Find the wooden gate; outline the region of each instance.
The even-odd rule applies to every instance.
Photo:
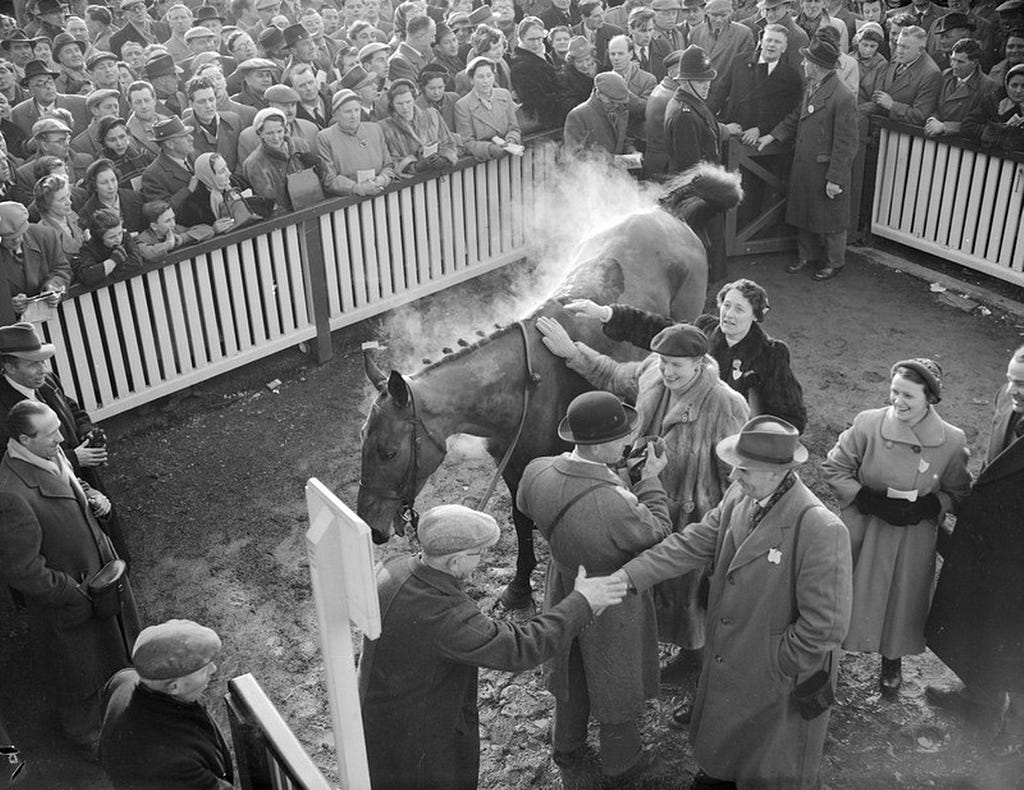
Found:
[[[742,143],[735,137],[728,140],[725,163],[729,170],[741,172],[745,196],[743,202],[726,214],[726,253],[730,256],[760,254],[796,249],[796,236],[794,230],[784,222],[786,199],[786,184],[791,158],[790,149],[774,142],[761,151]]]

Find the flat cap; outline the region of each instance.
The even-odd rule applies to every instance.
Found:
[[[587,57],[593,53],[594,47],[584,36],[577,35],[570,40],[567,52],[567,56],[573,57],[574,59]]]
[[[355,91],[348,89],[341,89],[334,94],[332,98],[332,111],[337,112],[341,107],[343,105],[351,101],[360,101],[359,95]]]
[[[363,46],[358,53],[358,59],[360,63],[371,57],[378,52],[383,51],[390,52],[390,47],[380,42],[370,42]]]
[[[651,9],[657,11],[680,10],[682,7],[680,0],[654,0],[651,4]]]
[[[460,27],[466,26],[470,24],[469,17],[469,13],[464,11],[457,11],[450,13],[447,19],[447,25],[453,29]]]
[[[197,26],[191,28],[185,32],[184,37],[185,41],[189,42],[196,39],[205,38],[215,38],[216,34],[211,30],[204,26]]]
[[[434,507],[421,516],[417,530],[417,537],[425,554],[434,557],[441,557],[458,552],[484,548],[495,544],[500,536],[500,530],[494,518],[488,514],[460,505],[451,504]]]
[[[278,71],[278,66],[274,61],[264,58],[250,58],[237,65],[236,71],[242,73],[253,71],[269,70]]]
[[[265,101],[283,104],[292,103],[297,103],[300,99],[299,95],[292,87],[282,84],[274,84],[267,88],[262,96]]]
[[[17,235],[29,226],[29,211],[23,204],[13,201],[0,202],[0,236],[10,236]],[[2,353],[13,353],[6,350]]]
[[[95,66],[104,61],[109,60],[116,62],[118,61],[118,57],[113,53],[108,51],[99,50],[92,53],[88,58],[86,62],[86,66],[88,70],[92,70]]]
[[[650,347],[651,351],[670,357],[701,357],[709,351],[709,342],[706,334],[692,324],[680,323],[669,326],[662,330],[651,340]]]
[[[601,94],[610,100],[617,103],[627,103],[629,99],[629,93],[627,85],[622,76],[614,72],[604,72],[597,74],[594,78],[594,88]]]
[[[91,109],[103,101],[109,98],[120,98],[120,92],[113,89],[97,89],[90,92],[86,98],[87,109]]]
[[[49,133],[60,133],[71,134],[71,130],[67,125],[57,118],[48,117],[42,118],[35,122],[32,127],[32,134],[33,138]]]
[[[705,7],[705,12],[709,14],[728,13],[732,13],[733,9],[731,0],[710,0]]]
[[[256,0],[255,6],[257,10],[266,10],[272,8],[279,8],[281,4],[281,0]]]
[[[145,628],[137,637],[132,655],[133,665],[140,676],[149,680],[169,680],[187,676],[209,664],[222,648],[222,641],[214,630],[189,620],[173,619],[161,624]]]

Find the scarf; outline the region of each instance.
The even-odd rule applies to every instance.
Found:
[[[210,207],[215,218],[231,216],[224,211],[224,206],[228,193],[222,191],[217,185],[213,169],[213,156],[220,156],[211,152],[207,152],[200,155],[194,163],[195,174],[199,181],[209,190],[210,198]]]

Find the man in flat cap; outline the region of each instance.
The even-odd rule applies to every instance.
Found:
[[[132,655],[132,667],[117,672],[108,682],[103,693],[105,711],[100,741],[100,759],[116,790],[134,790],[145,787],[157,790],[229,790],[233,787],[232,758],[225,739],[201,700],[217,668],[215,661],[223,645],[215,631],[189,620],[173,619],[163,623],[143,629],[136,640]]]
[[[70,145],[71,150],[88,156],[92,159],[102,156],[103,143],[98,137],[99,121],[105,117],[119,117],[121,109],[121,99],[119,91],[108,89],[97,89],[90,92],[86,98],[87,106],[92,117],[86,129],[72,139]]]
[[[380,639],[365,640],[358,670],[360,698],[372,787],[376,790],[395,788],[476,788],[478,784],[479,736],[477,705],[478,667],[518,672],[533,668],[567,648],[569,641],[606,609],[622,601],[624,586],[589,577],[582,566],[572,571],[573,578],[560,605],[519,624],[489,619],[462,588],[501,535],[493,517],[460,505],[442,505],[425,512],[416,531],[422,549],[419,556],[398,556],[385,561],[377,573],[382,627]]]
[[[849,626],[852,601],[851,547],[846,526],[801,482],[794,469],[809,457],[795,427],[779,418],[764,414],[749,421],[739,432],[718,442],[717,456],[732,467],[729,487],[721,503],[701,518],[624,565],[614,576],[628,581],[639,592],[712,561],[705,653],[690,725],[690,739],[700,771],[693,782],[693,788],[754,787],[815,787],[829,719],[829,691],[834,687],[839,661],[839,648]]]
[[[696,44],[704,49],[718,75],[724,75],[737,55],[752,53],[755,46],[753,34],[748,27],[732,20],[732,7],[731,0],[710,0],[705,7],[706,20],[694,28],[688,38],[690,46]]]
[[[71,280],[72,271],[55,230],[40,223],[29,223],[29,211],[22,202],[4,201],[0,203],[0,281],[6,293],[0,294],[0,323],[13,324],[26,311],[29,298],[45,294],[45,304],[56,307]]]
[[[54,117],[44,117],[34,123],[31,132],[31,137],[35,142],[37,151],[15,170],[16,198],[27,204],[31,202],[33,188],[37,180],[34,170],[37,160],[44,156],[54,156],[64,162],[69,182],[74,184],[83,177],[92,159],[90,155],[71,150],[72,130],[62,121]]]
[[[275,82],[278,71],[277,65],[274,61],[263,58],[252,58],[238,65],[236,72],[241,75],[242,83],[242,90],[231,97],[234,101],[253,107],[257,110],[267,108],[267,104],[263,97],[264,92]]]
[[[141,192],[146,201],[166,200],[180,217],[185,202],[197,188],[199,182],[194,173],[193,163],[194,141],[191,131],[177,116],[158,121],[153,128],[153,138],[160,148],[160,153],[142,174]]]
[[[570,110],[565,120],[563,136],[565,153],[573,157],[594,157],[626,168],[628,160],[622,157],[631,152],[633,147],[627,140],[629,92],[626,83],[618,73],[604,72],[597,75],[594,80],[594,88],[588,100]]]

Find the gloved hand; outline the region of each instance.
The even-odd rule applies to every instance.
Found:
[[[412,165],[412,170],[415,174],[429,172],[435,169],[431,160],[431,157],[416,160]]]
[[[110,260],[114,261],[117,266],[123,265],[127,259],[127,254],[123,246],[119,245],[113,248],[112,248],[108,256]]]
[[[299,161],[305,168],[315,168],[319,163],[319,158],[315,153],[307,152],[301,152],[296,155]]]
[[[855,496],[854,504],[861,513],[865,515],[880,515],[880,510],[884,508],[886,496],[883,492],[877,491],[866,486],[862,486]]]
[[[937,518],[942,509],[941,502],[936,494],[932,493],[918,498],[916,503],[918,520],[933,520]]]

